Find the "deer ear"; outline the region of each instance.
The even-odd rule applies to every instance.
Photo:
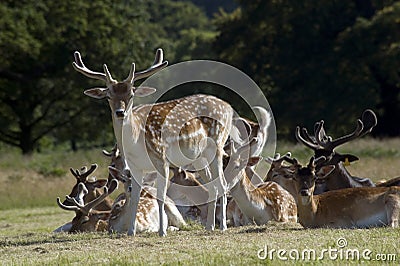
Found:
[[[107,91],[109,89],[105,88],[93,88],[84,91],[84,94],[90,97],[98,99],[102,99],[106,97]]]
[[[344,154],[340,160],[341,161],[345,164],[343,165],[346,166],[350,165],[350,163],[356,161],[360,159],[356,156],[349,154]]]
[[[156,90],[156,89],[151,87],[138,87],[134,89],[135,96],[140,97],[144,97],[152,94],[157,91]]]
[[[322,179],[327,177],[335,168],[335,166],[333,165],[327,165],[322,167],[317,171],[316,176],[318,179]]]

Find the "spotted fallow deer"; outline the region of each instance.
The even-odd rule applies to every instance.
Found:
[[[141,87],[134,87],[134,81],[147,77],[166,66],[167,62],[163,60],[162,50],[158,48],[154,63],[149,69],[139,72],[135,72],[135,66],[133,62],[128,78],[121,83],[113,79],[105,64],[103,73],[91,71],[84,65],[79,52],[75,52],[75,61],[73,65],[76,70],[88,77],[104,81],[107,87],[86,90],[84,94],[98,99],[107,98],[112,112],[113,125],[117,143],[132,174],[132,189],[127,201],[132,215],[128,215],[126,220],[122,221],[128,229],[128,235],[135,235],[135,221],[143,178],[145,173],[157,171],[160,175],[157,181],[157,196],[160,213],[164,213],[164,203],[170,166],[180,167],[195,163],[195,169],[203,169],[210,162],[207,168],[210,171],[200,170],[199,172],[205,182],[209,182],[209,201],[206,229],[213,230],[215,226],[215,218],[216,200],[221,197],[221,218],[220,230],[226,230],[226,208],[227,200],[226,195],[227,189],[222,166],[223,148],[231,129],[233,110],[229,104],[213,96],[205,95],[194,95],[166,102],[133,106],[133,100],[135,96],[139,97],[149,95],[155,92],[155,88]],[[164,215],[160,215],[160,236],[166,236]]]
[[[225,171],[225,176],[229,185],[231,186],[230,192],[235,203],[231,200],[230,205],[236,204],[238,206],[229,206],[228,211],[230,211],[229,215],[233,220],[234,225],[237,226],[253,223],[260,225],[272,220],[282,222],[297,222],[297,210],[296,203],[292,195],[275,182],[265,182],[256,186],[252,184],[249,178],[247,169],[260,161],[261,157],[249,157],[249,146],[245,145],[236,150],[233,146],[231,156],[225,160],[228,161]]]
[[[233,143],[234,148],[245,145],[246,141],[250,148],[249,156],[252,157],[260,156],[266,143],[268,136],[268,129],[272,121],[272,116],[265,108],[258,106],[251,108],[254,110],[257,117],[257,123],[249,119],[241,117],[234,117],[232,124],[232,130],[237,130],[240,136],[239,140],[242,142],[238,143]],[[257,185],[265,181],[254,171],[254,167],[252,167],[252,172],[250,176],[253,184]],[[229,138],[225,145],[224,149],[227,154],[230,154],[231,142]],[[250,141],[255,138],[259,141]]]
[[[158,204],[156,196],[157,192],[155,188],[150,186],[144,186],[140,194],[140,198],[138,206],[138,211],[136,215],[136,226],[138,232],[155,232],[159,230],[159,219]],[[127,224],[124,222],[130,214],[129,205],[127,202],[128,197],[125,195],[129,195],[131,187],[131,178],[118,169],[109,166],[109,172],[113,179],[117,179],[123,183],[125,192],[120,194],[116,199],[112,209],[108,228],[110,232],[115,232],[122,233],[128,230]],[[165,209],[164,218],[167,222],[164,229],[166,230],[168,225],[172,226],[175,228],[183,228],[186,224],[181,214],[172,200],[168,197],[165,198]]]
[[[349,188],[329,191],[315,196],[313,192],[316,180],[328,176],[334,169],[336,165],[326,165],[317,170],[315,168],[318,162],[326,160],[324,156],[314,160],[313,156],[306,167],[302,167],[296,160],[295,163],[296,171],[294,176],[297,188],[299,223],[306,228],[319,228],[323,227],[336,228],[363,228],[387,226],[398,227],[400,215],[400,187],[363,187]]]

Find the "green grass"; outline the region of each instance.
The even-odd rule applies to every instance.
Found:
[[[296,263],[316,264],[321,262],[317,260],[298,261],[294,260],[281,261],[275,251],[273,259],[258,259],[257,252],[267,246],[268,251],[281,249],[295,254],[306,249],[314,249],[319,256],[323,250],[338,248],[336,241],[344,237],[347,241],[347,246],[340,250],[343,254],[348,249],[361,251],[369,249],[373,258],[378,254],[396,254],[396,261],[386,261],[385,264],[399,265],[400,257],[400,229],[383,228],[356,230],[332,230],[326,229],[304,230],[297,224],[284,224],[272,223],[262,226],[249,226],[229,229],[225,232],[207,232],[199,225],[193,224],[178,232],[170,232],[166,238],[160,238],[156,233],[140,234],[135,237],[112,235],[106,233],[60,234],[51,233],[54,229],[71,220],[74,213],[64,211],[57,207],[55,199],[68,193],[75,180],[69,172],[70,167],[76,168],[98,162],[99,168],[96,172],[97,178],[107,178],[107,162],[99,149],[76,153],[61,151],[48,152],[25,157],[14,150],[9,149],[0,153],[0,265],[75,265],[79,264],[92,265],[193,265],[270,265]],[[354,175],[371,177],[375,180],[400,176],[400,139],[380,140],[362,139],[345,145],[342,152],[349,152],[360,157],[360,161],[348,167],[349,171]],[[284,153],[289,151],[304,164],[312,153],[303,146],[286,143],[278,143],[277,152]],[[354,264],[383,264],[379,261],[337,259],[332,261],[326,253],[322,263],[333,265]],[[269,165],[263,162],[257,170],[262,173],[267,171]]]

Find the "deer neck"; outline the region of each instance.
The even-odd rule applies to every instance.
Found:
[[[319,196],[314,196],[313,193],[309,196],[302,196],[299,194],[297,198],[297,206],[300,224],[304,226],[305,227],[313,227],[314,222],[318,208]]]
[[[237,203],[239,207],[245,214],[254,209],[259,209],[258,204],[260,201],[254,192],[256,188],[251,182],[247,175],[245,170],[241,170],[238,176],[240,180],[233,186],[231,190],[231,194]]]

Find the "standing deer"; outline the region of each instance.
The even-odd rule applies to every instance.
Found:
[[[336,166],[334,165],[325,165],[316,170],[316,164],[325,161],[326,157],[319,157],[317,160],[312,157],[308,165],[303,167],[295,160],[296,171],[294,177],[297,189],[299,221],[301,225],[306,228],[318,228],[322,227],[337,228],[363,228],[387,226],[398,227],[400,215],[400,187],[363,187],[349,188],[329,191],[318,195],[314,195],[315,182],[319,179],[324,178],[330,174]]]
[[[104,65],[104,73],[91,71],[84,65],[79,52],[75,52],[75,61],[73,65],[76,70],[88,77],[104,81],[107,87],[86,90],[84,94],[98,99],[107,98],[112,112],[113,125],[117,143],[132,174],[132,189],[127,201],[131,215],[123,222],[128,229],[128,235],[135,235],[135,221],[143,178],[146,173],[156,171],[162,175],[157,181],[157,197],[159,201],[160,223],[159,236],[165,236],[164,202],[166,194],[170,165],[179,167],[194,163],[196,169],[204,169],[204,161],[211,162],[207,167],[211,175],[207,175],[207,170],[198,171],[203,179],[210,182],[209,189],[209,204],[206,229],[213,230],[215,226],[215,211],[217,198],[221,195],[221,230],[226,230],[226,182],[224,178],[222,160],[223,148],[231,129],[233,110],[229,104],[215,97],[207,95],[194,95],[166,102],[141,105],[134,107],[133,102],[134,97],[146,96],[155,92],[155,88],[141,87],[134,87],[134,81],[147,77],[166,66],[167,62],[163,60],[162,50],[158,48],[154,63],[149,69],[139,72],[135,72],[135,66],[133,62],[128,78],[121,83],[113,79],[106,65]]]
[[[292,195],[275,182],[264,182],[256,187],[251,183],[247,169],[252,166],[258,163],[261,157],[248,157],[250,149],[248,145],[240,147],[237,151],[233,146],[231,156],[225,160],[229,161],[225,170],[227,182],[231,185],[230,192],[235,203],[231,201],[230,205],[236,204],[238,207],[231,206],[227,209],[232,212],[230,215],[233,219],[234,225],[237,226],[251,223],[255,223],[259,225],[264,224],[272,220],[283,222],[297,222],[297,210],[296,203]]]

